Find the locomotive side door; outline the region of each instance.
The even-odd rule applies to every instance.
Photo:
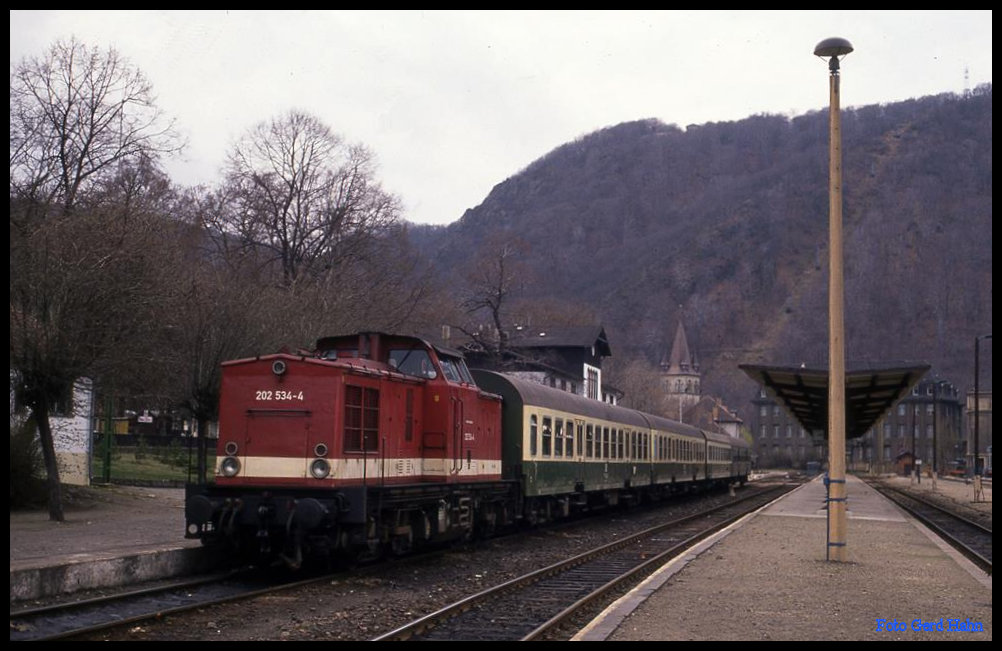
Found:
[[[452,452],[450,466],[450,475],[459,476],[463,471],[464,465],[469,463],[464,455],[468,456],[473,434],[468,430],[465,418],[465,408],[463,392],[458,387],[450,386],[449,391],[452,410],[451,423]]]

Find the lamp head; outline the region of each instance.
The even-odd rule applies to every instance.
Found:
[[[853,51],[853,47],[847,39],[837,37],[833,37],[824,40],[817,44],[814,50],[815,55],[821,57],[844,56]]]
[[[824,40],[817,44],[814,51],[814,55],[825,58],[829,58],[829,69],[833,75],[837,75],[839,68],[839,57],[843,57],[854,50],[848,39],[833,37]]]

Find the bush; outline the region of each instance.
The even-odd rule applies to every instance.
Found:
[[[34,421],[30,419],[23,422],[10,424],[10,508],[13,509],[45,503],[44,477],[44,466]]]

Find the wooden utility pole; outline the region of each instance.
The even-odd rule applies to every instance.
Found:
[[[827,560],[839,562],[847,562],[847,498],[845,464],[846,426],[844,324],[843,239],[842,228],[842,167],[840,117],[840,89],[839,58],[854,50],[849,42],[840,38],[828,38],[815,47],[815,55],[829,58],[830,82],[830,146],[829,153],[830,173],[829,186],[830,204],[829,227],[830,234],[829,289],[829,366],[828,437],[829,448]]]

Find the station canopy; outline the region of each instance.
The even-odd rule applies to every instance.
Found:
[[[846,370],[846,439],[862,437],[886,413],[911,390],[930,369],[929,365],[901,365],[855,367]],[[764,388],[768,395],[776,401],[810,433],[828,438],[828,403],[829,371],[799,367],[740,365],[741,369]]]

